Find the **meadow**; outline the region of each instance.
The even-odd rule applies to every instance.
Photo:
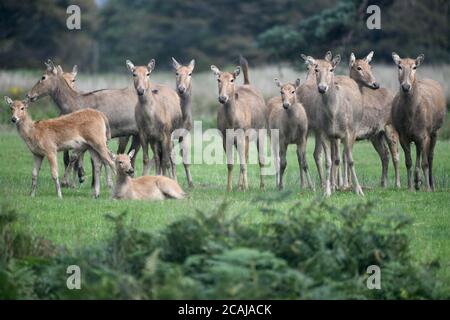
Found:
[[[197,210],[213,211],[224,201],[229,203],[229,214],[242,214],[240,218],[249,223],[267,222],[273,219],[273,214],[264,213],[267,208],[283,211],[299,202],[302,207],[322,197],[312,155],[313,139],[309,139],[307,154],[311,172],[318,190],[300,190],[297,160],[293,146],[289,150],[283,200],[268,201],[278,197],[280,192],[276,190],[274,176],[266,176],[266,190],[261,192],[258,187],[258,167],[254,165],[249,166],[250,191],[226,193],[226,165],[191,165],[195,188],[188,190],[182,166],[177,168],[180,185],[188,192],[188,199],[181,201],[152,202],[112,201],[103,180],[101,198],[96,200],[91,198],[90,179],[90,168],[87,164],[87,182],[74,189],[63,189],[63,200],[57,200],[47,161],[42,165],[36,198],[29,198],[31,180],[32,156],[12,126],[6,123],[9,117],[7,112],[1,112],[0,152],[0,204],[16,210],[20,215],[16,228],[33,235],[45,237],[60,246],[64,246],[70,251],[82,250],[85,246],[102,242],[113,232],[112,226],[105,218],[105,214],[127,212],[126,221],[142,230],[157,231],[183,216],[193,215]],[[366,198],[361,198],[350,192],[338,192],[326,201],[338,207],[363,201],[374,202],[376,213],[370,218],[381,220],[402,212],[414,220],[409,232],[414,254],[418,261],[429,261],[438,257],[441,263],[440,278],[450,286],[450,220],[448,216],[450,199],[450,163],[448,159],[450,144],[449,140],[440,140],[436,148],[434,168],[437,190],[433,193],[407,191],[405,187],[406,175],[402,151],[401,160],[402,189],[393,189],[393,170],[390,162],[389,186],[386,190],[379,187],[380,174],[381,170],[379,160],[373,148],[369,143],[361,142],[356,145],[354,155],[358,176],[365,189]],[[210,73],[201,73],[194,80],[194,118],[204,120],[204,128],[215,125],[214,116],[217,104],[215,95],[216,85]],[[40,77],[38,72],[0,72],[0,92],[21,96]],[[76,85],[83,91],[103,87],[126,87],[130,80],[126,75],[114,76],[96,76],[88,77],[81,74]],[[254,84],[274,96],[277,90],[271,79],[280,74],[276,66],[250,70]],[[30,107],[34,118],[46,118],[57,114],[56,107],[46,98]],[[441,84],[450,72],[450,66],[424,68],[424,74],[429,72],[440,78]],[[303,74],[286,67],[281,68],[284,79],[305,78]],[[390,81],[382,79],[378,81],[396,87],[395,68],[386,66]],[[173,84],[173,75],[168,73],[155,74],[155,81]],[[142,153],[138,155],[136,173],[142,173]],[[238,167],[234,169],[234,186],[237,187]],[[116,150],[116,141],[111,141],[110,150]],[[63,171],[62,155],[59,160],[61,176]],[[447,86],[446,91],[448,97],[450,91]]]

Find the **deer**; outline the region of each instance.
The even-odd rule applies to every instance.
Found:
[[[27,94],[27,98],[32,102],[45,96],[49,95],[57,106],[62,115],[68,114],[75,111],[86,108],[91,108],[103,112],[106,116],[110,124],[112,138],[133,136],[133,141],[131,147],[137,151],[140,147],[137,127],[134,115],[134,109],[137,103],[137,98],[134,89],[105,89],[93,91],[85,93],[79,92],[72,88],[67,82],[64,77],[64,73],[61,68],[57,68],[50,59],[46,64],[46,69],[42,76]],[[112,185],[112,181],[109,177],[108,186]]]
[[[34,197],[36,193],[38,176],[43,159],[47,157],[50,166],[52,178],[54,182],[58,199],[62,197],[58,174],[57,151],[74,150],[75,154],[71,161],[72,165],[78,158],[80,153],[88,149],[94,162],[94,174],[96,177],[96,183],[94,187],[94,197],[98,198],[100,194],[99,174],[101,162],[109,166],[114,171],[114,163],[110,157],[107,142],[110,138],[110,130],[107,118],[103,113],[89,108],[78,111],[52,119],[37,121],[33,121],[28,112],[29,105],[28,100],[13,100],[6,96],[5,99],[11,110],[11,121],[15,124],[20,135],[30,150],[34,157],[34,167],[32,173],[32,183],[31,196]],[[72,167],[70,164],[66,169],[65,176]]]
[[[134,153],[132,149],[128,155],[124,154],[114,155],[113,156],[117,170],[116,180],[112,194],[112,198],[118,200],[154,200],[177,199],[182,199],[185,197],[185,193],[176,181],[164,176],[143,176],[138,178],[134,178],[134,170],[131,163]]]
[[[354,53],[351,53],[349,65],[349,74],[350,78],[356,81],[362,96],[363,104],[363,117],[361,122],[358,127],[357,140],[369,140],[374,147],[380,158],[382,166],[381,187],[385,188],[387,185],[387,176],[389,161],[389,153],[391,154],[395,175],[395,185],[398,189],[400,185],[398,141],[398,135],[391,123],[391,116],[392,102],[394,95],[390,90],[381,87],[374,77],[370,63],[375,52],[371,51],[364,59],[356,59]],[[344,165],[344,187],[348,182],[346,176],[347,169],[345,165],[345,158],[343,155]]]
[[[141,145],[143,149],[144,163],[143,175],[147,175],[150,169],[150,162],[148,154],[148,145],[150,144],[154,157],[156,173],[166,175],[167,170],[172,167],[171,175],[176,179],[175,166],[172,161],[172,143],[171,139],[172,133],[175,129],[181,128],[182,124],[182,114],[179,95],[172,88],[162,85],[156,85],[152,86],[150,82],[150,76],[155,67],[156,61],[152,58],[146,66],[135,66],[130,60],[126,60],[126,64],[133,77],[134,87],[138,97],[138,101],[135,110],[135,117],[138,128]]]
[[[238,189],[244,191],[248,189],[247,168],[248,150],[250,139],[249,130],[257,130],[256,142],[258,153],[258,159],[260,171],[260,190],[264,189],[263,169],[264,163],[264,146],[263,133],[267,127],[267,122],[268,110],[262,95],[250,84],[247,60],[241,56],[240,59],[240,64],[232,73],[220,71],[215,65],[211,65],[211,69],[217,80],[218,86],[218,100],[220,104],[217,115],[217,126],[222,136],[223,143],[223,147],[227,155],[227,167],[228,171],[227,184],[227,191],[232,192],[232,173],[233,167],[232,150],[229,150],[228,146],[232,147],[231,142],[236,147],[240,161],[240,169]],[[244,82],[242,86],[236,86],[235,81],[240,73],[242,67]],[[229,141],[230,132],[233,132],[233,141]]]
[[[355,169],[352,150],[357,136],[358,126],[362,119],[363,114],[362,105],[362,98],[358,86],[354,80],[347,77],[335,77],[334,71],[341,59],[340,55],[332,56],[331,52],[327,52],[325,59],[313,59],[313,63],[316,76],[317,89],[320,95],[316,106],[321,114],[320,120],[321,124],[320,127],[326,159],[326,168],[327,174],[324,192],[324,196],[328,197],[331,195],[332,183],[332,179],[339,165],[339,141],[342,141],[344,148],[344,152],[351,175],[354,192],[359,195],[363,196],[364,194],[358,180]]]
[[[300,172],[301,185],[303,189],[303,179],[302,170],[306,177],[308,185],[312,190],[313,187],[309,173],[306,158],[306,146],[308,130],[308,119],[302,104],[297,99],[297,89],[300,85],[300,78],[293,83],[280,84],[282,83],[276,78],[274,79],[276,86],[280,88],[281,99],[277,97],[272,98],[268,103],[269,114],[268,121],[269,130],[278,130],[278,141],[272,141],[273,153],[275,157],[276,177],[276,183],[279,190],[283,190],[283,177],[285,169],[287,165],[286,154],[289,144],[293,144],[297,145],[297,156]]]
[[[183,128],[191,132],[192,128],[192,73],[194,69],[195,65],[195,60],[191,60],[189,64],[185,66],[179,63],[176,59],[172,57],[172,66],[175,71],[176,79],[176,90],[180,99],[180,103],[182,114],[182,128]],[[189,187],[192,188],[193,184],[189,166],[189,161],[186,161],[185,157],[184,150],[189,150],[188,139],[184,139],[184,137],[180,137],[179,140],[184,146],[181,148],[183,160],[183,163]]]
[[[424,55],[420,54],[416,59],[406,58],[401,58],[397,53],[393,52],[392,57],[398,69],[399,90],[393,99],[391,116],[393,125],[399,135],[400,143],[405,155],[405,163],[407,171],[408,189],[413,191],[412,172],[411,143],[414,143],[416,147],[416,160],[414,176],[414,188],[419,191],[422,181],[420,177],[420,169],[421,167],[425,183],[426,192],[434,191],[435,187],[433,173],[433,165],[434,151],[437,139],[437,134],[439,129],[442,125],[446,115],[446,100],[441,86],[437,81],[430,79],[417,79],[416,74],[416,70],[424,62]]]

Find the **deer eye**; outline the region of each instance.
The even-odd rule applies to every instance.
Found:
[[[193,74],[191,73],[187,74],[190,76]]]
[[[24,110],[24,107],[21,107],[20,110]]]
[[[330,72],[333,72],[334,70],[334,68],[330,69]]]
[[[176,76],[179,76],[179,74],[180,73],[176,72]]]
[[[293,94],[296,92],[294,91],[290,92]]]
[[[137,74],[133,73],[133,77],[137,77]]]
[[[234,79],[231,79],[230,82],[233,83],[234,81]]]
[[[219,79],[216,80],[220,83],[221,83],[221,80]]]
[[[316,68],[315,71],[317,73],[320,71]]]
[[[149,77],[150,75],[150,73],[147,73],[146,76]]]
[[[401,70],[402,70],[402,68],[399,64],[398,69]]]
[[[357,70],[361,71],[363,69],[359,66],[358,65]]]
[[[416,70],[417,68],[417,66],[415,66],[411,69]]]
[[[47,78],[44,76],[42,76],[41,80],[45,80]]]

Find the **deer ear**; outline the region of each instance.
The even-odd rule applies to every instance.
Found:
[[[175,70],[179,69],[181,67],[180,63],[178,63],[174,57],[170,58],[172,59],[172,65]]]
[[[128,156],[131,160],[135,154],[135,149],[132,149],[128,154]]]
[[[241,69],[239,65],[238,68],[237,66],[233,73],[235,79],[236,78],[239,76]]]
[[[372,51],[365,57],[365,61],[368,63],[370,63],[372,60],[374,53],[374,51]]]
[[[192,59],[189,64],[188,66],[191,71],[193,71],[195,67],[195,59]]]
[[[156,63],[155,59],[151,59],[147,66],[149,72],[152,72],[154,70]]]
[[[72,74],[75,78],[76,77],[78,70],[78,69],[77,65],[74,65],[72,70]]]
[[[339,54],[337,55],[333,58],[331,62],[333,66],[334,67],[338,65],[341,60],[341,58]]]
[[[276,86],[281,88],[282,85],[278,78],[274,78],[274,83],[275,81]]]
[[[129,60],[126,60],[126,64],[128,69],[129,69],[129,71],[133,73],[135,69],[135,67],[133,63]]]
[[[396,65],[399,65],[401,60],[400,56],[397,53],[393,52],[392,53],[392,57]]]
[[[333,61],[332,60],[332,55],[331,51],[328,51],[325,56],[324,59],[329,62]]]
[[[22,100],[22,103],[27,109],[29,105],[29,99],[27,98]]]
[[[420,54],[416,59],[416,67],[420,66],[424,60],[424,54]]]
[[[302,81],[298,78],[297,78],[294,84],[296,88],[300,86],[301,82]]]
[[[220,75],[220,71],[215,65],[211,65],[211,67],[210,67],[213,72],[216,76],[219,76]]]
[[[349,64],[351,68],[352,67],[356,59],[356,58],[353,52],[352,52],[350,56],[350,60]]]
[[[13,103],[13,100],[7,96],[4,96],[4,99],[7,104],[10,105]]]

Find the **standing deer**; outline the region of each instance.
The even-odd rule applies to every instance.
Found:
[[[407,170],[408,186],[409,190],[412,190],[412,162],[410,146],[413,141],[416,147],[416,161],[414,179],[415,189],[419,191],[421,182],[420,175],[420,166],[422,169],[425,182],[426,191],[434,191],[433,162],[434,150],[436,143],[438,129],[442,126],[446,113],[446,102],[442,87],[438,82],[430,79],[422,79],[418,80],[416,77],[416,70],[422,63],[424,59],[423,53],[415,59],[406,58],[402,59],[393,51],[392,56],[394,61],[398,68],[398,76],[400,87],[399,91],[394,98],[392,105],[392,122],[399,135],[401,145],[405,155],[405,162]]]
[[[334,72],[341,59],[339,54],[333,58],[321,60],[318,59],[313,61],[314,69],[316,73],[317,90],[320,94],[317,106],[320,110],[321,114],[321,128],[326,159],[327,175],[325,189],[325,196],[331,196],[332,177],[339,166],[339,155],[338,148],[339,140],[341,140],[344,146],[344,151],[351,174],[352,178],[354,191],[359,195],[364,195],[356,174],[352,152],[353,146],[357,136],[358,126],[363,116],[361,95],[358,86],[355,81],[347,77],[335,77]],[[326,56],[331,58],[331,52],[328,52]],[[332,150],[333,152],[333,163],[332,160]]]
[[[180,99],[182,115],[182,128],[191,131],[192,127],[192,74],[195,66],[195,60],[190,61],[189,65],[184,66],[179,63],[172,56],[172,64],[174,69],[176,73],[176,88],[178,95]],[[185,158],[186,155],[184,153],[186,149],[189,152],[189,143],[188,139],[184,139],[184,137],[180,137],[179,141],[185,146],[181,148],[183,160],[183,163],[189,187],[193,187],[192,178],[189,167],[189,163]]]
[[[222,135],[224,149],[227,155],[227,167],[228,171],[227,188],[228,192],[232,190],[232,173],[233,167],[232,150],[228,150],[228,135],[233,132],[233,143],[239,153],[240,163],[239,189],[244,190],[248,189],[247,171],[248,146],[250,138],[248,134],[249,130],[258,130],[256,139],[260,172],[260,189],[264,189],[264,183],[262,171],[264,163],[264,142],[261,133],[261,129],[267,129],[267,108],[262,96],[254,87],[250,85],[248,71],[248,63],[246,59],[241,56],[240,61],[241,68],[238,66],[233,73],[227,72],[221,72],[216,66],[212,65],[211,69],[216,77],[218,84],[218,98],[220,105],[217,116],[217,122],[218,128]],[[244,77],[244,85],[236,87],[235,82],[241,70],[242,66]]]
[[[287,164],[286,155],[289,144],[297,144],[297,157],[303,189],[303,177],[302,170],[306,177],[309,188],[313,188],[308,169],[306,158],[306,146],[308,130],[308,121],[306,113],[301,103],[297,101],[296,89],[300,86],[300,78],[293,83],[281,84],[277,78],[275,82],[280,89],[281,98],[277,97],[272,98],[268,103],[269,114],[268,123],[270,130],[278,130],[278,141],[272,141],[273,151],[275,157],[276,175],[276,182],[279,189],[283,189],[283,176]]]
[[[37,180],[43,158],[47,157],[48,159],[58,198],[62,198],[61,190],[58,175],[57,152],[65,150],[74,150],[75,154],[71,163],[77,159],[80,153],[88,149],[94,162],[94,174],[96,177],[96,183],[94,187],[94,197],[98,198],[100,191],[99,177],[100,165],[101,162],[109,166],[114,170],[114,164],[109,155],[109,151],[107,147],[107,142],[110,137],[110,130],[107,119],[103,113],[89,108],[53,119],[34,122],[28,113],[28,101],[13,101],[8,97],[4,97],[11,109],[12,116],[11,121],[15,123],[19,133],[34,156],[34,166],[32,174],[32,187],[31,196],[35,196],[37,184]],[[71,164],[66,168],[65,175],[71,170]]]
[[[177,182],[167,177],[161,176],[144,176],[137,178],[133,178],[134,170],[131,164],[131,159],[135,153],[133,149],[128,155],[122,154],[115,156],[113,156],[117,170],[116,181],[112,194],[112,199],[135,200],[163,200],[172,198],[173,199],[184,199],[185,194]]]
[[[381,187],[387,187],[387,176],[389,160],[389,152],[391,153],[395,174],[395,186],[400,188],[400,177],[398,165],[399,161],[398,142],[398,134],[393,128],[391,122],[391,114],[393,95],[387,88],[381,88],[373,75],[370,63],[373,57],[373,50],[364,59],[356,59],[355,55],[351,52],[350,61],[350,77],[357,83],[362,96],[363,104],[363,117],[361,122],[358,127],[357,136],[357,140],[367,139],[371,141],[381,160],[382,166]],[[347,169],[345,165],[345,157],[343,157],[344,163],[344,185],[348,183],[347,174]],[[389,147],[389,151],[386,146],[386,141]]]
[[[150,163],[148,153],[148,145],[150,145],[154,155],[155,165],[157,174],[166,174],[166,170],[172,167],[172,177],[176,178],[173,164],[171,159],[172,149],[171,134],[176,129],[181,128],[182,122],[182,115],[179,96],[172,88],[162,85],[151,86],[150,79],[150,75],[155,66],[155,61],[153,58],[146,66],[135,66],[131,61],[127,60],[126,63],[129,70],[133,74],[134,87],[138,97],[138,101],[135,110],[135,117],[143,150],[144,162],[144,166],[143,175],[147,175],[149,171],[149,167]]]
[[[123,89],[108,89],[98,90],[86,93],[82,93],[75,90],[68,85],[63,75],[62,69],[59,69],[50,61],[46,63],[47,69],[39,80],[28,93],[27,96],[32,102],[44,96],[49,95],[55,103],[62,114],[67,114],[85,108],[91,108],[103,112],[108,119],[110,125],[112,138],[121,137],[133,136],[132,149],[138,150],[140,146],[138,135],[138,131],[134,115],[134,109],[137,103],[137,98],[134,90],[129,88]],[[112,180],[108,179],[108,182],[112,184]]]

